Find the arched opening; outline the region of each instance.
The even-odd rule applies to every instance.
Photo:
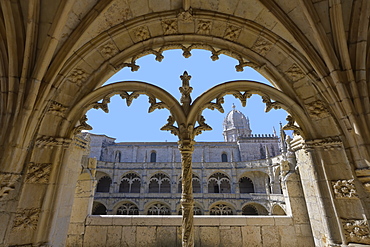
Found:
[[[138,174],[134,173],[127,173],[122,179],[120,184],[119,191],[121,193],[140,193],[141,181],[141,180]]]
[[[150,162],[155,163],[157,160],[157,153],[154,151],[152,151],[150,155]]]
[[[158,173],[156,174],[150,178],[149,183],[149,193],[170,193],[171,191],[171,183],[170,178],[166,175],[162,173]]]
[[[226,153],[222,153],[221,157],[221,161],[224,162],[228,162],[228,158]]]
[[[254,203],[254,202],[252,203],[248,203],[247,205],[243,206],[242,210],[242,214],[245,215],[268,215],[268,212],[266,208],[260,204],[258,203]]]
[[[109,192],[110,188],[110,186],[112,183],[112,179],[108,176],[104,176],[100,178],[97,184],[96,191],[97,192]]]
[[[241,179],[240,177],[239,183],[239,187],[240,193],[254,193],[254,187],[253,183],[251,179],[247,177],[242,177]]]
[[[248,206],[244,206],[242,210],[242,215],[258,215],[258,212],[256,208],[252,205],[246,205]]]
[[[105,215],[107,214],[107,210],[106,206],[99,202],[95,202],[94,200],[92,210],[92,215]]]
[[[116,213],[118,215],[137,215],[139,214],[139,210],[137,206],[137,205],[133,204],[135,203],[128,202],[121,205],[117,208]]]
[[[210,215],[233,215],[235,214],[235,210],[232,206],[222,203],[218,203],[211,207],[209,211]]]
[[[169,206],[163,203],[155,203],[149,207],[147,211],[147,215],[171,215],[171,211]]]
[[[231,188],[230,181],[229,177],[222,173],[216,173],[212,175],[211,175],[208,181],[208,193],[229,193],[231,192]]]

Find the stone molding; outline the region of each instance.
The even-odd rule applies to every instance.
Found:
[[[335,198],[347,198],[345,199],[352,198],[358,198],[357,191],[355,187],[354,180],[355,179],[352,179],[348,180],[342,180],[332,181],[333,190],[335,195]]]
[[[41,137],[37,138],[35,143],[36,147],[43,148],[51,148],[57,146],[61,146],[66,148],[69,147],[69,146],[73,139],[60,137],[44,136],[39,136]]]
[[[323,148],[325,152],[326,151],[339,150],[343,149],[343,144],[339,137],[337,136],[335,137],[330,137],[317,139],[307,140],[306,141],[302,138],[297,139],[293,139],[291,143],[292,150],[295,151],[302,149],[305,149],[307,152],[316,148]]]

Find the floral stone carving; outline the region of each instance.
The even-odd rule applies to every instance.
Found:
[[[337,198],[356,198],[358,197],[356,189],[354,184],[354,180],[352,179],[350,180],[342,180],[332,181],[332,184],[336,199]]]
[[[349,220],[345,219],[344,221],[343,219],[343,226],[345,233],[346,237],[348,238],[349,242],[361,243],[370,244],[370,229],[369,229],[367,221],[362,219]]]
[[[39,217],[39,209],[37,208],[32,208],[30,209],[25,209],[19,210],[16,214],[14,221],[13,228],[14,230],[29,229],[35,230],[36,229]]]
[[[46,183],[50,180],[49,179],[51,168],[51,163],[31,163],[29,166],[27,175],[26,180],[27,183]]]

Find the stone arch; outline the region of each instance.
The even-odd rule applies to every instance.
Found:
[[[109,192],[112,181],[111,177],[107,174],[102,172],[98,172],[97,175],[97,179],[96,192]]]
[[[101,202],[95,201],[93,202],[92,211],[92,215],[106,215],[107,213],[107,207]]]
[[[226,152],[223,152],[221,155],[221,162],[228,162],[228,156]]]
[[[131,201],[121,201],[117,203],[116,204],[113,208],[113,211],[115,215],[138,215],[139,213],[139,209],[136,203],[135,203]]]
[[[171,208],[167,203],[159,201],[154,201],[156,202],[150,202],[145,205],[145,214],[148,215],[171,215]]]
[[[258,203],[252,202],[250,203],[246,203],[248,204],[243,205],[242,210],[242,214],[245,215],[268,215],[268,210],[262,205]]]
[[[282,206],[278,204],[274,204],[271,209],[271,215],[287,215],[285,211],[282,207]]]
[[[150,177],[149,182],[149,193],[170,193],[171,191],[171,180],[169,176],[164,173],[160,172],[158,172],[156,173]]]
[[[243,177],[239,179],[239,189],[240,193],[254,193],[254,186],[252,181],[249,177],[243,176]]]
[[[234,215],[236,214],[235,205],[234,207],[231,203],[219,201],[214,203],[209,207],[209,214],[212,215]]]
[[[230,177],[222,172],[216,172],[209,176],[209,177],[207,181],[208,185],[208,193],[230,193],[231,191],[231,182]]]
[[[157,162],[157,152],[154,150],[153,149],[150,153],[150,162],[153,163]]]
[[[135,172],[128,172],[122,176],[120,184],[119,191],[121,193],[140,193],[141,183],[141,179],[140,175]]]
[[[266,193],[270,191],[269,182],[269,176],[266,172],[262,171],[247,171],[240,175],[238,181],[240,182],[243,177],[249,178],[253,185],[253,193]]]

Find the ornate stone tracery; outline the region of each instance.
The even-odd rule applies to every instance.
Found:
[[[32,230],[36,229],[39,218],[39,211],[41,211],[37,208],[33,208],[29,209],[22,209],[18,210],[15,216],[14,222],[13,225],[13,230],[32,229]]]
[[[361,219],[357,219],[351,220],[347,219],[343,219],[342,221],[345,234],[349,242],[359,243],[370,244],[370,230],[368,225],[367,220]]]
[[[332,181],[332,184],[334,192],[336,198],[358,198],[357,191],[354,183],[354,179],[349,179],[351,180],[342,180]]]
[[[30,163],[27,174],[26,178],[26,182],[29,183],[48,183],[51,169],[51,163]]]

